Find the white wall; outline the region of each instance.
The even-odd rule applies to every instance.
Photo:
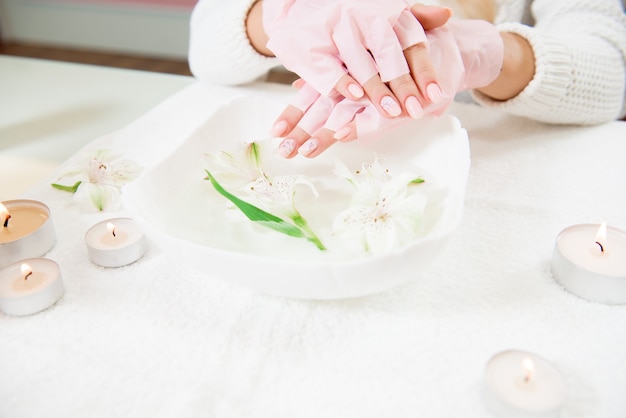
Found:
[[[80,2],[48,0],[0,0],[0,25],[3,40],[8,41],[24,42],[119,52],[171,58],[186,58],[187,55],[191,6],[187,5],[177,6],[130,2]]]

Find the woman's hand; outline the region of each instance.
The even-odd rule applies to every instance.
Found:
[[[291,105],[283,112],[278,123],[282,123],[285,117],[294,116],[295,126],[291,131],[282,136],[286,137],[280,148],[281,155],[288,158],[293,157],[298,153],[308,157],[315,157],[337,141],[348,141],[380,129],[407,119],[406,117],[393,119],[383,117],[367,99],[353,100],[343,97],[336,93],[328,96],[322,96],[309,85],[300,81],[301,88]],[[433,102],[424,107],[424,114],[441,114],[449,105],[458,91],[483,87],[491,84],[500,74],[503,61],[503,44],[501,36],[493,25],[485,21],[475,20],[456,20],[443,27],[435,28],[428,32],[428,37],[431,48],[429,58],[435,69],[440,75],[443,92],[442,99],[437,103]]]
[[[387,117],[406,116],[417,119],[424,115],[424,107],[442,101],[442,92],[436,80],[436,72],[430,60],[428,47],[424,41],[404,48],[403,55],[411,74],[403,74],[385,84],[377,73],[364,83],[363,90],[359,91],[360,87],[353,78],[346,74],[342,76],[332,92],[324,99],[320,99],[320,94],[310,86],[298,93],[294,102],[285,109],[274,124],[272,131],[273,136],[290,137],[280,152],[286,157],[296,156],[296,152],[310,137],[309,132],[316,133],[316,138],[320,136],[319,140],[308,144],[302,151],[305,155],[314,156],[326,148],[330,141],[341,140],[346,141],[356,138],[356,126],[345,126],[335,131],[317,131],[322,123],[329,117],[335,104],[346,98],[350,105],[344,104],[338,112],[342,121],[349,112],[345,109],[359,109],[363,107],[363,97],[367,98],[380,114]],[[428,30],[444,25],[451,16],[451,11],[446,8],[417,4],[411,7],[412,19],[417,19],[423,28]],[[301,79],[296,86],[301,86],[306,83]],[[308,108],[315,104],[314,109]],[[306,113],[307,118],[302,121]]]
[[[342,0],[338,1],[322,0],[300,0],[293,2],[282,0],[263,0],[263,21],[269,40],[266,45],[281,61],[284,66],[300,76],[322,94],[327,96],[335,92],[354,101],[366,96],[385,117],[397,117],[403,114],[416,118],[421,117],[423,105],[440,100],[441,90],[437,82],[437,75],[427,63],[428,51],[425,34],[419,20],[415,19],[405,0]],[[450,16],[450,9],[420,6],[427,19],[445,22]],[[405,53],[407,49],[411,50],[411,60],[407,60]],[[420,69],[411,76],[411,67]]]

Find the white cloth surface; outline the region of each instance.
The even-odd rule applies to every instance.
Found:
[[[550,360],[565,376],[569,394],[562,417],[623,417],[626,412],[626,305],[611,306],[585,301],[563,290],[551,277],[550,260],[556,235],[569,224],[607,221],[611,225],[626,229],[626,123],[616,122],[594,127],[549,126],[471,105],[455,104],[451,110],[469,132],[472,160],[463,221],[445,254],[412,283],[368,298],[333,301],[291,300],[259,294],[198,273],[172,259],[150,242],[147,254],[135,264],[111,270],[90,264],[83,239],[85,231],[97,221],[125,213],[84,214],[71,205],[70,194],[50,188],[53,176],[24,195],[50,205],[59,242],[46,256],[60,264],[66,289],[64,297],[50,309],[29,317],[0,316],[0,417],[355,417],[488,417],[481,395],[485,364],[496,353],[511,348],[531,351]],[[93,141],[87,148],[113,148],[148,167],[176,148],[219,104],[238,94],[284,95],[287,103],[289,87],[257,84],[246,88],[214,87],[198,83],[179,92],[124,129]]]

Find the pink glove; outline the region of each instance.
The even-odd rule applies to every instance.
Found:
[[[456,93],[463,90],[482,87],[491,83],[499,75],[503,60],[503,45],[500,35],[494,25],[482,20],[454,20],[444,26],[428,31],[427,36],[430,47],[430,58],[439,76],[439,82],[443,92],[443,99],[438,103],[432,103],[424,108],[424,113],[439,115],[445,111],[452,102]],[[360,137],[395,125],[409,118],[399,118],[391,119],[382,117],[375,107],[365,98],[356,101],[340,97],[336,94],[328,96],[322,96],[309,85],[304,85],[297,94],[292,104],[304,112],[304,116],[297,125],[313,136],[320,128],[326,128],[339,134],[345,126],[354,121],[356,134]]]
[[[426,40],[422,27],[411,13],[407,1],[401,0],[263,0],[263,24],[269,39],[267,45],[286,68],[296,73],[324,95],[329,95],[341,77],[348,72],[362,85],[378,72],[384,83],[410,72],[402,50]]]

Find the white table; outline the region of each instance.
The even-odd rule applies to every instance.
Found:
[[[549,265],[555,237],[566,225],[604,221],[626,229],[626,123],[617,122],[591,128],[548,126],[465,104],[455,104],[451,110],[469,131],[472,161],[463,221],[446,252],[413,283],[366,298],[325,302],[287,299],[259,294],[196,272],[158,249],[158,243],[150,242],[148,253],[137,263],[118,269],[102,269],[88,262],[83,237],[89,225],[116,214],[86,214],[76,210],[67,194],[52,189],[46,178],[23,195],[44,201],[51,207],[59,240],[47,256],[60,264],[67,292],[54,307],[31,317],[0,316],[0,417],[99,417],[390,417],[488,417],[481,395],[485,363],[497,352],[510,348],[528,350],[549,359],[565,376],[569,396],[562,417],[621,418],[626,410],[626,305],[610,306],[588,302],[566,292],[552,278]],[[149,167],[174,150],[221,104],[240,93],[287,99],[291,90],[283,86],[258,84],[243,88],[220,88],[193,83],[119,131],[93,139],[88,148],[110,147]]]
[[[176,91],[192,83],[193,78],[189,77],[25,58],[0,55],[0,201],[16,197],[50,173],[72,154],[96,137],[118,130]]]

